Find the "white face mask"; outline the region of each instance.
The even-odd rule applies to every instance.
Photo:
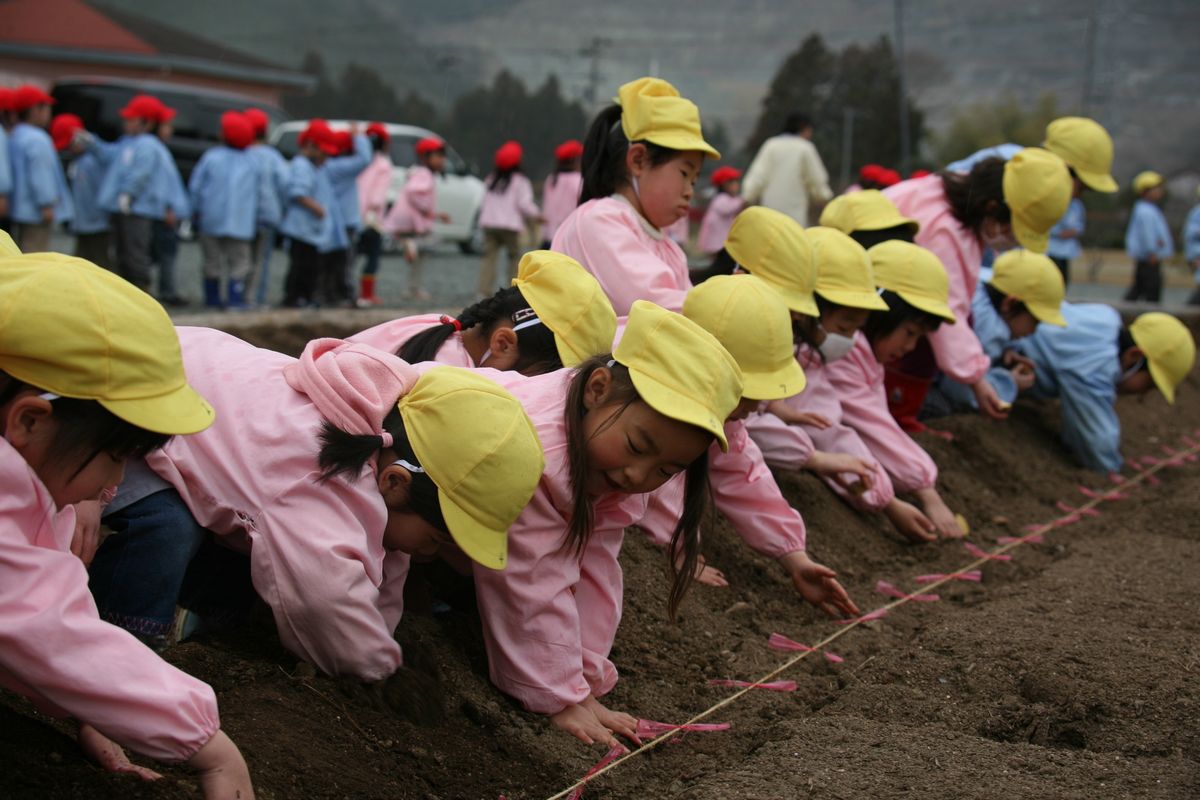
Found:
[[[820,351],[822,355],[827,362],[837,361],[847,355],[852,349],[854,345],[854,338],[831,332],[827,332],[825,340],[820,346]]]

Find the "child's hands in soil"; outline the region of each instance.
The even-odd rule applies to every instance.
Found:
[[[702,554],[698,556],[693,579],[702,584],[717,587],[728,587],[729,583],[723,572],[717,568],[707,564],[705,558]],[[682,555],[680,559],[682,562]]]
[[[953,513],[948,507],[934,488],[930,488],[919,490],[914,494],[921,504],[927,517],[934,525],[938,534],[944,538],[961,538],[965,535]]]
[[[120,746],[86,723],[79,723],[78,742],[86,757],[106,771],[135,775],[145,781],[153,781],[162,778],[160,774],[150,769],[133,764]]]
[[[769,403],[767,407],[768,411],[786,423],[792,425],[800,425],[812,427],[822,430],[830,427],[832,423],[825,417],[819,414],[799,411],[793,408],[785,400],[777,400]]]
[[[935,525],[920,509],[895,497],[883,510],[885,514],[899,533],[916,543],[936,541]]]
[[[836,572],[812,560],[805,551],[797,551],[783,555],[779,560],[781,564],[788,572],[796,589],[804,599],[831,617],[838,618],[843,615],[857,616],[860,612],[845,590],[836,579]]]
[[[218,731],[188,762],[189,766],[197,770],[204,800],[253,800],[254,794],[247,766],[237,747],[223,731]]]
[[[551,723],[556,727],[566,732],[587,744],[593,744],[599,742],[611,747],[618,743],[611,730],[598,720],[594,712],[590,709],[581,704],[573,704],[549,716]]]
[[[985,379],[981,379],[972,386],[981,413],[993,419],[1000,420],[1008,419],[1008,407],[1000,398],[995,389]]]
[[[861,491],[855,492],[859,494],[872,488],[876,463],[871,460],[844,453],[832,453],[815,450],[803,467],[819,475],[830,477],[849,491],[856,491],[850,488],[861,483]],[[849,480],[842,476],[848,474],[857,475],[858,481]]]
[[[599,702],[594,696],[590,696],[581,704],[594,714],[597,720],[609,730],[616,734],[623,736],[639,746],[641,742],[637,735],[637,719],[627,713],[612,711]]]
[[[422,726],[432,726],[442,721],[444,715],[442,686],[435,677],[407,666],[401,666],[385,680],[377,684],[387,708],[400,717]]]

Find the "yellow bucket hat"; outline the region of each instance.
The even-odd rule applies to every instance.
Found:
[[[671,83],[656,78],[644,77],[623,85],[619,88],[617,100],[622,109],[621,121],[624,134],[630,142],[645,141],[676,151],[700,151],[715,159],[720,159],[720,153],[703,139],[699,110],[694,103],[682,97]]]
[[[834,228],[814,227],[806,231],[812,246],[817,269],[815,293],[838,305],[870,310],[887,310],[888,305],[877,295],[871,260],[864,249],[846,234]]]
[[[1093,190],[1108,193],[1116,192],[1119,186],[1110,173],[1113,159],[1113,142],[1105,128],[1093,120],[1082,117],[1062,117],[1048,124],[1043,147],[1065,160],[1082,182]]]
[[[720,275],[712,278],[691,289],[686,296],[682,309],[683,315],[713,335],[733,357],[742,373],[744,397],[756,400],[772,400],[794,396],[806,387],[806,378],[795,357],[791,321],[787,308],[774,290],[753,275]]]
[[[1066,162],[1058,156],[1042,148],[1025,148],[1017,153],[1005,164],[1003,176],[1003,196],[1011,212],[1012,227],[1016,238],[1023,247],[1042,254],[1047,248],[1050,230],[1066,212],[1073,193],[1073,186]]]
[[[553,332],[558,353],[564,366],[573,368],[594,355],[611,352],[618,320],[610,301],[595,278],[574,259],[566,255],[546,250],[528,252],[520,261],[517,278],[512,281],[535,312],[538,320]],[[533,319],[516,322],[517,326],[537,323]]]
[[[1170,404],[1174,404],[1176,388],[1193,368],[1195,361],[1195,343],[1191,334],[1181,321],[1171,315],[1160,312],[1150,312],[1141,315],[1130,325],[1129,330],[1134,342],[1143,352],[1148,362],[1152,380]]]
[[[437,367],[425,372],[397,404],[415,455],[423,469],[438,487],[439,504],[448,528],[456,544],[472,559],[490,569],[503,569],[507,555],[507,531],[530,500],[540,480],[545,467],[542,447],[535,428],[519,402],[500,386],[467,370],[451,367]]]
[[[7,232],[0,230],[0,257],[18,256],[22,253],[11,237]]]
[[[790,310],[813,317],[819,314],[813,295],[816,279],[816,271],[811,246],[803,228],[792,218],[778,211],[761,206],[751,206],[737,215],[726,238],[725,249],[739,265],[775,290]]]
[[[919,231],[919,222],[903,216],[889,198],[880,191],[872,189],[853,192],[836,197],[827,204],[821,214],[819,222],[821,226],[834,228],[848,235],[858,231],[874,231],[906,225],[910,226],[913,236]]]
[[[997,290],[1022,302],[1037,320],[1060,327],[1066,327],[1067,323],[1061,312],[1061,305],[1065,298],[1065,284],[1061,273],[1049,257],[1022,249],[1014,249],[1001,254],[994,263],[990,284]]]
[[[64,397],[94,400],[117,417],[147,431],[171,435],[196,433],[208,427],[216,417],[213,409],[187,382],[174,324],[158,302],[123,279],[84,260],[54,253],[0,256],[0,368],[16,379]]]
[[[615,360],[627,368],[642,400],[664,416],[698,427],[713,434],[723,451],[728,451],[728,443],[724,431],[725,420],[738,404],[743,394],[743,381],[738,365],[726,349],[710,334],[693,321],[648,301],[640,300],[633,304],[624,333],[613,354]]]
[[[943,264],[932,252],[915,244],[899,240],[891,240],[874,245],[867,252],[873,268],[875,283],[879,288],[896,293],[905,301],[916,308],[954,323],[957,319],[948,304],[949,292],[948,278]]]
[[[1135,194],[1139,195],[1148,190],[1164,183],[1164,179],[1162,175],[1153,171],[1143,171],[1136,175],[1132,183],[1132,187]]]

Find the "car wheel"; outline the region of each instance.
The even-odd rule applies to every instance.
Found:
[[[476,218],[472,225],[470,236],[466,239],[458,241],[458,245],[461,253],[465,255],[477,255],[482,253],[483,245],[483,233],[476,216]]]

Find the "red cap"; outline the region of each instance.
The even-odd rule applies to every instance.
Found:
[[[365,132],[368,137],[373,137],[379,139],[386,144],[390,142],[390,135],[385,125],[379,122],[371,122],[366,128]]]
[[[911,179],[915,179],[928,176],[928,175],[932,174],[929,170],[919,169],[911,172],[909,178]]]
[[[64,113],[53,118],[50,127],[50,134],[56,150],[63,151],[70,145],[76,133],[85,129],[82,119],[76,115],[68,113]]]
[[[427,137],[419,140],[415,146],[415,151],[418,156],[422,156],[431,153],[445,150],[445,143],[440,139],[436,137]]]
[[[124,108],[119,113],[124,118],[141,118],[157,123],[162,123],[173,119],[176,113],[174,109],[169,108],[156,97],[145,94],[139,94],[130,99]]]
[[[0,87],[0,112],[9,111],[13,111],[12,104],[14,97],[14,92],[11,88],[5,87]]]
[[[568,161],[576,159],[582,156],[583,151],[583,147],[582,143],[574,139],[570,139],[560,144],[555,150],[555,157],[557,161]]]
[[[337,155],[339,150],[334,133],[325,120],[317,118],[312,120],[298,138],[298,144],[303,145],[310,142],[327,155]]]
[[[863,183],[879,183],[881,173],[884,168],[877,164],[864,164],[859,171],[859,180]]]
[[[897,184],[902,180],[900,174],[895,170],[887,168],[881,168],[876,179],[882,187],[888,187]]]
[[[242,113],[233,110],[223,113],[220,119],[221,133],[223,141],[230,147],[237,149],[244,149],[254,142],[254,131],[251,121]]]
[[[347,130],[334,131],[334,140],[337,146],[339,154],[348,154],[353,152],[354,146],[353,135]]]
[[[502,145],[495,153],[494,162],[496,168],[503,171],[511,170],[516,168],[520,165],[523,155],[523,149],[519,143],[510,139]]]
[[[14,92],[10,105],[11,111],[21,112],[41,104],[51,105],[55,103],[55,99],[40,88],[30,84],[20,85]]]
[[[737,180],[742,177],[742,171],[730,166],[723,166],[715,169],[711,176],[711,181],[714,186],[719,187],[730,181]]]
[[[259,108],[245,108],[242,113],[252,126],[255,136],[262,137],[266,135],[269,124],[269,118],[267,114]]]

